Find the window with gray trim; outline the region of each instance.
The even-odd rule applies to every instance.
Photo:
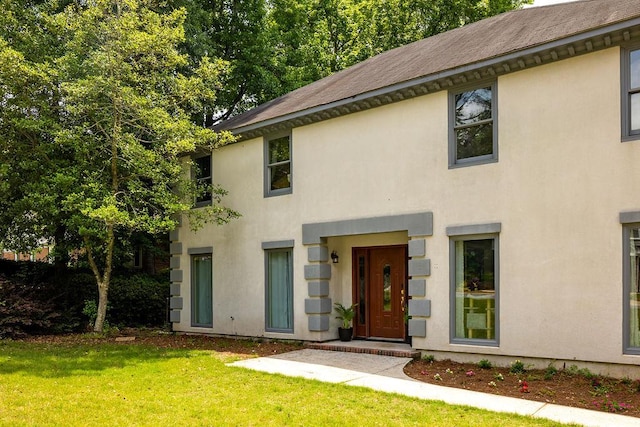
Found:
[[[636,48],[635,50],[631,49],[623,49],[622,52],[622,102],[623,134],[623,139],[640,139],[640,49]]]
[[[451,236],[450,245],[450,277],[451,301],[450,318],[451,342],[482,345],[497,345],[499,332],[499,288],[498,235],[475,235],[473,236]]]
[[[212,159],[211,155],[202,156],[194,158],[193,163],[193,175],[198,191],[195,202],[195,206],[198,207],[210,205],[212,200],[212,168],[211,163]]]
[[[293,333],[293,271],[292,248],[280,248],[276,249],[265,250],[266,288],[266,305],[265,309],[266,315],[266,321],[265,330],[271,332],[280,332]]]
[[[481,86],[450,93],[449,98],[449,166],[454,167],[493,162],[497,161],[496,90],[496,82]]]
[[[640,354],[640,223],[628,224],[623,227],[623,254],[624,258],[623,263],[624,268],[623,275],[624,282],[623,285],[624,301],[623,314],[624,323],[623,327],[624,335],[624,352],[628,354]]]
[[[212,270],[212,254],[198,254],[191,256],[191,325],[198,327],[213,327],[212,290],[213,281]]]
[[[291,135],[280,135],[269,138],[265,138],[264,148],[265,168],[265,174],[264,178],[265,188],[265,197],[292,193],[292,183],[291,179],[292,173],[291,148]]]

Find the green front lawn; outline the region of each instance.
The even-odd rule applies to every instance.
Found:
[[[153,346],[106,343],[94,344],[52,344],[0,341],[0,426],[38,425],[81,426],[91,425],[154,426],[206,425],[219,426],[335,426],[339,425],[394,426],[544,426],[559,425],[553,422],[426,401],[364,389],[255,372],[224,365],[240,357],[232,354],[205,350],[158,348]]]

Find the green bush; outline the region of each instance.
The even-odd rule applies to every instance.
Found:
[[[142,274],[113,277],[109,292],[109,304],[108,317],[110,324],[114,325],[134,327],[139,326],[163,326],[167,320],[167,307],[169,295],[170,283],[167,277],[159,277]]]
[[[86,330],[91,324],[89,316],[84,313],[87,301],[97,303],[97,288],[94,275],[88,269],[78,268],[68,268],[58,272],[53,265],[37,262],[19,262],[0,260],[0,337],[16,337],[34,334],[52,334],[74,332]],[[114,271],[110,287],[107,319],[111,324],[125,327],[148,326],[162,326],[166,325],[167,309],[167,301],[170,287],[168,275],[152,276],[141,274],[132,275],[130,271]]]
[[[524,363],[519,360],[515,360],[515,361],[511,363],[510,369],[510,373],[515,374],[520,374],[525,372],[526,370]]]
[[[479,368],[484,369],[491,369],[493,365],[492,364],[488,359],[481,359],[477,364]]]

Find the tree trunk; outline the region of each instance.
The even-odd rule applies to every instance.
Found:
[[[85,246],[89,263],[97,282],[99,299],[98,301],[97,314],[93,330],[96,332],[103,332],[104,324],[106,319],[106,315],[108,299],[108,292],[112,270],[115,239],[114,229],[112,224],[107,224],[107,250],[105,256],[105,264],[104,273],[101,277],[100,271],[95,261],[88,237],[85,237]]]
[[[104,282],[98,282],[98,291],[99,297],[97,310],[97,314],[93,330],[96,332],[103,332],[106,316],[108,297],[108,290],[109,284]]]

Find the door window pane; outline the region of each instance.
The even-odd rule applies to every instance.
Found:
[[[391,270],[391,266],[387,263],[383,268],[383,311],[387,312],[391,311],[392,307],[392,291]]]
[[[496,264],[494,246],[495,238],[475,240],[461,240],[455,241],[455,275],[454,279],[455,287],[455,317],[455,333],[454,338],[472,339],[495,340],[496,300],[496,286],[495,275]]]
[[[212,257],[209,253],[208,255],[198,255],[192,257],[192,292],[191,296],[192,326],[212,327]]]
[[[358,256],[358,292],[359,296],[358,305],[359,315],[358,322],[361,326],[366,324],[365,314],[366,312],[366,287],[365,256]]]
[[[266,319],[266,329],[270,331],[293,332],[293,284],[292,275],[293,271],[292,262],[292,249],[286,249],[284,250],[273,250],[266,253],[267,260]]]

